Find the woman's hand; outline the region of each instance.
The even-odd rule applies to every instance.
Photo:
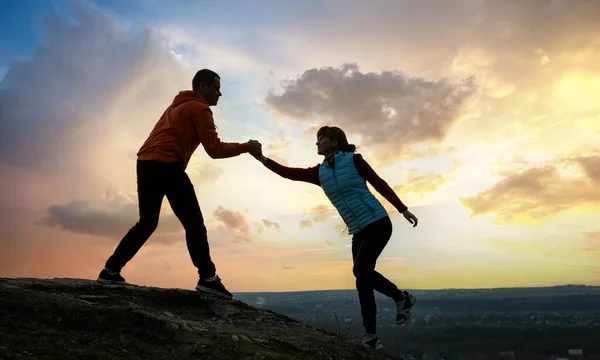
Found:
[[[413,227],[416,227],[418,223],[418,221],[417,217],[408,210],[405,210],[402,214],[408,222],[409,221],[412,225],[413,223]]]

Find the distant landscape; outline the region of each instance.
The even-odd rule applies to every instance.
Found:
[[[552,357],[568,357],[568,349],[583,349],[585,359],[600,359],[600,286],[566,285],[562,286],[535,288],[517,288],[441,290],[413,290],[418,299],[410,325],[401,329],[394,324],[394,305],[392,301],[377,293],[378,315],[378,333],[384,344],[386,351],[394,355],[411,354],[419,359],[427,351],[436,351],[445,359],[548,359]],[[360,337],[363,331],[356,292],[352,290],[334,290],[278,293],[236,293],[235,298],[253,306],[279,312],[316,327]]]

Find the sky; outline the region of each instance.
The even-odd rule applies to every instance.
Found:
[[[574,284],[600,285],[600,21],[600,3],[591,0],[515,1],[458,0],[454,1],[353,0],[265,1],[126,1],[6,0],[0,4],[0,226],[0,277],[65,277],[95,279],[123,235],[138,219],[135,165],[137,151],[177,92],[190,89],[194,73],[208,67],[221,75],[223,96],[213,112],[223,142],[261,141],[265,155],[287,166],[308,167],[322,162],[315,145],[316,131],[323,124],[341,126],[366,160],[420,220],[415,229],[385,199],[371,188],[390,214],[395,230],[376,267],[402,289],[480,288]],[[318,186],[280,178],[247,153],[230,159],[211,159],[199,146],[188,167],[206,222],[212,256],[224,284],[233,292],[353,289],[351,238],[336,211]],[[198,275],[187,252],[184,230],[164,199],[158,229],[121,273],[129,282],[149,286],[192,289]]]

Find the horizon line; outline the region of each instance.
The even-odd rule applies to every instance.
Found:
[[[544,289],[564,287],[575,287],[600,288],[600,285],[578,284],[568,284],[545,285],[534,286],[494,287],[464,288],[448,288],[426,289],[405,289],[411,291],[451,291],[496,290],[525,289]],[[320,292],[335,291],[356,291],[356,288],[349,288],[339,289],[301,290],[273,291],[234,291],[231,293],[240,294],[256,294],[260,293],[265,294],[292,293]],[[85,280],[95,282],[97,281],[94,279],[63,277],[44,278],[42,277],[29,277],[23,276],[21,277],[0,277],[0,281],[9,279],[18,280],[29,280],[33,279],[46,280]],[[163,288],[158,286],[146,285],[138,285],[132,282],[130,285],[146,287],[152,287]],[[186,288],[170,287],[165,287],[162,289],[179,289],[186,290]]]

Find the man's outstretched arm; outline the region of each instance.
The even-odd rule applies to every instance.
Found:
[[[204,110],[195,111],[193,115],[193,119],[197,135],[207,154],[213,159],[228,158],[237,156],[248,151],[248,143],[244,143],[222,142],[218,135],[212,114],[211,109],[202,109]]]

